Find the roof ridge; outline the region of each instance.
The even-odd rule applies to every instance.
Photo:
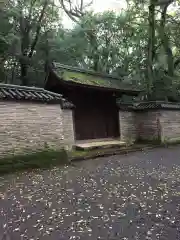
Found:
[[[29,90],[34,91],[32,90],[39,91],[51,94],[52,95],[59,97],[63,97],[61,96],[63,95],[49,91],[43,88],[36,87],[32,86],[23,86],[19,85],[7,84],[0,83],[0,88],[12,88],[22,90]]]

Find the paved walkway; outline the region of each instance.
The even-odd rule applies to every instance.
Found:
[[[5,231],[8,240],[19,240],[24,239],[33,240],[37,239],[62,240],[71,239],[94,240],[99,239],[124,240],[147,239],[176,240],[180,239],[180,147],[174,147],[169,149],[156,149],[145,152],[132,153],[126,156],[116,156],[80,162],[74,167],[70,166],[59,169],[55,168],[51,170],[5,176],[0,179],[0,240]]]

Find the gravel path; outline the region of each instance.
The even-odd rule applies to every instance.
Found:
[[[102,239],[121,240],[138,239],[145,240],[147,239],[176,240],[180,239],[180,147],[172,147],[168,149],[156,149],[145,152],[132,153],[125,156],[116,156],[105,158],[101,158],[77,163],[76,166],[70,166],[41,171],[29,172],[1,177],[0,182],[0,240],[17,240],[26,239],[31,240],[44,239],[58,240],[75,239],[90,240]]]

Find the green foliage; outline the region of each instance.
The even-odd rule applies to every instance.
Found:
[[[0,21],[2,23],[2,27],[0,23],[0,60],[1,68],[6,74],[4,81],[6,82],[29,85],[36,85],[43,86],[44,82],[44,67],[45,59],[39,56],[39,52],[37,48],[42,36],[50,30],[56,30],[60,20],[60,12],[54,4],[54,1],[40,0],[41,1],[33,0],[24,0],[16,1],[12,0],[7,3],[3,9],[3,14],[4,15],[0,14],[0,18],[5,21]],[[39,79],[38,75],[42,75]],[[4,33],[4,29],[6,30]]]
[[[42,86],[43,88],[45,76],[44,67],[45,62],[57,61],[61,63],[93,70],[100,72],[109,73],[118,77],[124,73],[129,74],[122,80],[126,82],[133,83],[138,87],[145,88],[148,86],[147,70],[147,61],[148,53],[147,49],[149,38],[148,8],[150,0],[137,1],[137,0],[128,1],[127,9],[121,11],[117,13],[111,12],[96,13],[90,12],[79,14],[78,23],[74,24],[73,29],[66,29],[61,23],[61,16],[62,10],[57,5],[57,1],[50,0],[45,8],[45,12],[41,20],[40,17],[46,0],[21,0],[17,1],[13,0],[8,0],[0,10],[0,80],[8,83],[19,84],[25,83],[29,85]],[[155,7],[155,34],[152,66],[153,72],[152,93],[149,97],[154,99],[169,99],[169,94],[171,99],[178,99],[178,92],[180,88],[180,46],[179,39],[180,35],[179,2],[178,0],[175,8],[168,6],[164,20],[162,17],[163,8]],[[170,67],[173,72],[172,76],[168,76]],[[38,34],[36,30],[40,27]]]
[[[133,23],[133,16],[131,16],[129,12],[123,12],[117,15],[113,12],[105,12],[101,14],[96,14],[90,13],[82,18],[82,23],[73,30],[73,37],[80,40],[73,41],[75,46],[76,44],[76,49],[79,49],[79,52],[82,51],[81,64],[91,69],[102,72],[110,73],[127,72],[133,73],[133,70],[131,64],[133,60],[137,63],[138,58],[137,53],[137,47],[139,47],[139,41],[134,42],[133,40],[135,35],[139,30],[138,25]],[[136,54],[132,51],[136,48]]]

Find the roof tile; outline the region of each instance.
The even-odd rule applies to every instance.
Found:
[[[37,101],[51,103],[51,102],[56,103],[54,102],[60,103],[62,100],[63,99],[61,95],[46,90],[42,88],[30,87],[21,86],[17,85],[4,84],[0,84],[0,100],[20,100],[33,101]]]

